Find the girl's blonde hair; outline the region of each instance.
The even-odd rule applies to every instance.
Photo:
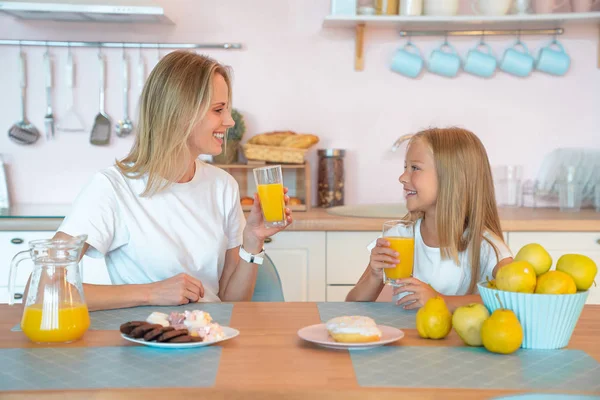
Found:
[[[480,276],[480,253],[482,239],[487,241],[498,255],[495,245],[483,236],[486,230],[496,236],[498,240],[503,241],[501,227],[495,197],[495,193],[491,169],[485,148],[477,136],[471,132],[460,128],[449,128],[443,129],[435,128],[419,132],[410,138],[409,145],[420,139],[433,151],[438,181],[438,191],[436,209],[436,221],[442,258],[454,260],[458,266],[458,253],[468,250],[471,272],[471,280],[468,293],[473,293]],[[419,213],[411,213],[406,217],[414,221],[423,216]]]
[[[188,140],[194,127],[207,113],[211,105],[214,74],[220,74],[227,84],[229,93],[229,108],[231,103],[231,81],[229,68],[208,57],[187,51],[174,51],[162,58],[154,68],[145,83],[140,99],[138,125],[135,143],[127,156],[121,160],[117,160],[116,165],[126,177],[137,179],[147,176],[148,180],[142,196],[150,196],[163,190],[183,177],[190,162],[191,155],[188,148]]]

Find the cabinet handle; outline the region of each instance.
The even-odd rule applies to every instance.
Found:
[[[13,238],[12,240],[11,238],[11,243],[16,245],[21,244],[25,241],[24,240],[20,238]]]
[[[272,242],[272,238],[268,237],[269,238],[265,238],[264,243],[270,243]],[[599,238],[599,242],[600,244],[600,240]]]
[[[21,293],[15,293],[14,295],[14,299],[17,300],[19,300],[23,298],[23,294]]]

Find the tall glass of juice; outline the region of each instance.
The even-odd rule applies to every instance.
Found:
[[[282,170],[280,165],[273,165],[254,169],[253,171],[266,227],[281,227],[286,225],[284,194]]]
[[[414,222],[405,220],[394,220],[383,223],[382,237],[389,242],[392,249],[399,253],[399,263],[389,268],[384,268],[384,283],[390,285],[396,286],[396,280],[410,277],[413,273],[414,255]]]

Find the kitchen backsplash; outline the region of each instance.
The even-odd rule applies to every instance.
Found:
[[[395,201],[401,199],[402,189],[398,179],[403,167],[403,150],[393,154],[390,147],[399,136],[432,126],[460,126],[474,131],[486,145],[492,165],[523,164],[525,178],[535,177],[545,155],[557,147],[600,147],[600,90],[600,70],[597,64],[597,27],[567,26],[561,41],[572,58],[572,67],[565,77],[557,78],[537,73],[523,80],[500,73],[488,80],[463,74],[453,79],[427,74],[415,81],[391,72],[389,66],[393,53],[404,41],[394,29],[366,30],[365,71],[354,72],[354,31],[350,29],[324,29],[322,20],[329,12],[329,0],[255,0],[243,5],[237,0],[179,0],[159,2],[175,22],[175,26],[25,22],[0,15],[0,39],[90,40],[198,43],[209,42],[242,42],[244,50],[202,50],[234,69],[234,104],[244,115],[248,129],[245,138],[265,131],[286,129],[319,135],[321,141],[315,148],[346,148],[346,204]],[[94,172],[112,164],[115,159],[125,155],[133,142],[133,137],[119,138],[113,133],[109,147],[92,146],[89,142],[91,125],[98,110],[98,82],[97,49],[73,49],[77,70],[76,106],[86,125],[86,133],[57,133],[54,140],[46,141],[44,133],[36,144],[28,146],[17,145],[8,138],[9,127],[20,119],[18,68],[18,47],[0,46],[1,73],[0,78],[0,152],[7,163],[13,203],[69,203]],[[44,48],[27,47],[28,73],[28,117],[41,133],[44,129],[45,97],[42,63]],[[102,50],[107,62],[106,110],[114,123],[122,117],[121,49]],[[69,94],[65,80],[66,49],[50,48],[54,63],[54,113],[58,123],[65,116]],[[135,116],[139,91],[134,68],[140,54],[136,49],[127,52],[131,62],[131,115]],[[147,73],[167,50],[143,50]],[[414,38],[425,55],[441,43],[443,38]],[[487,38],[497,55],[516,39],[512,37]],[[462,55],[479,39],[473,38],[450,38]],[[534,52],[549,41],[549,37],[524,37],[525,41]],[[312,150],[309,157],[315,167],[316,151]]]

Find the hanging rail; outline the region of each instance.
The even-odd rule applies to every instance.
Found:
[[[558,28],[554,29],[534,29],[512,30],[467,30],[429,31],[399,31],[400,36],[413,36],[411,37],[420,36],[498,36],[502,35],[506,36],[529,35],[561,35],[565,32],[563,28]]]
[[[117,48],[154,49],[222,49],[230,50],[243,48],[241,43],[212,43],[202,44],[168,43],[148,43],[126,42],[94,42],[72,41],[63,41],[23,40],[4,40],[0,39],[0,45],[31,46],[69,47]]]

